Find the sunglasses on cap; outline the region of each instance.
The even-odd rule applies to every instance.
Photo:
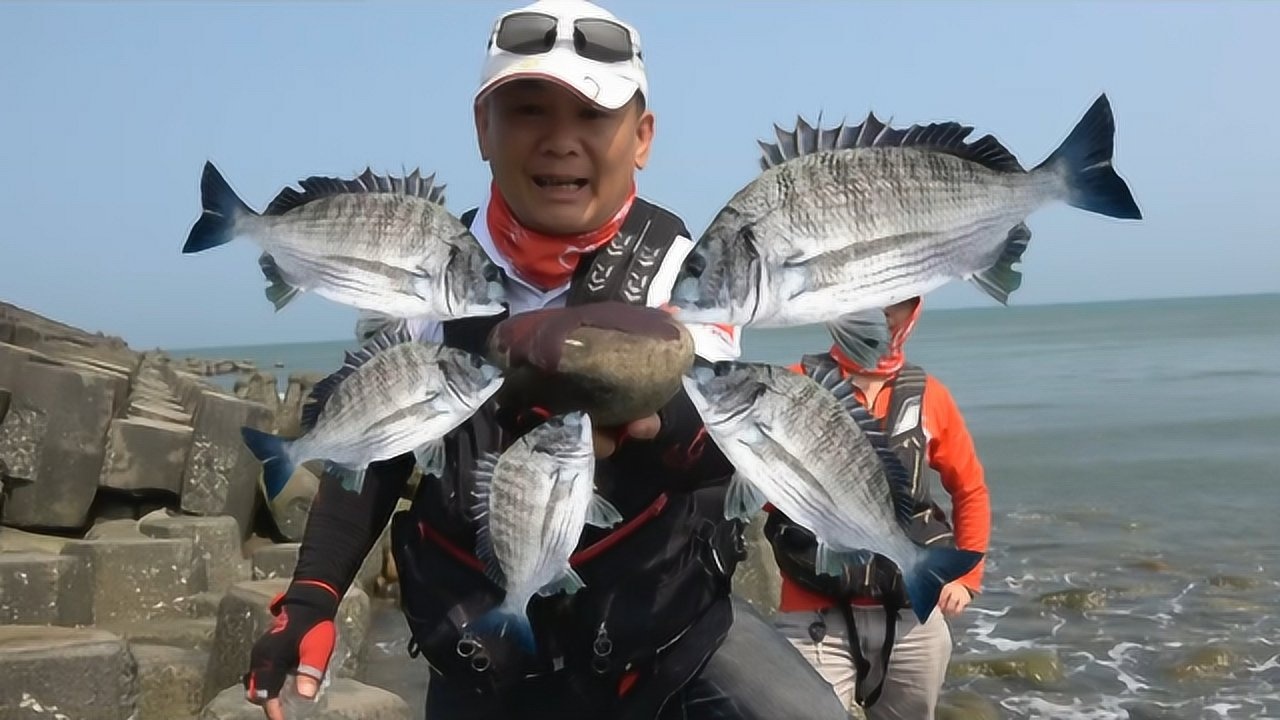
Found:
[[[583,58],[604,63],[626,62],[642,56],[639,50],[634,48],[631,32],[619,23],[604,18],[580,18],[573,21],[573,46],[576,53]],[[504,51],[521,55],[536,55],[548,52],[553,48],[558,38],[559,18],[541,13],[522,12],[509,15],[502,19],[491,41]]]

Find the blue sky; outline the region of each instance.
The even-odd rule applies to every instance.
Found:
[[[260,210],[281,188],[309,175],[423,168],[447,183],[449,206],[457,213],[477,202],[489,178],[475,148],[470,102],[492,17],[517,2],[0,3],[0,210],[0,298],[91,330],[120,334],[136,347],[242,344],[350,338],[354,312],[311,295],[276,313],[264,298],[255,247],[244,239],[201,255],[183,256],[179,249],[200,211],[199,174],[205,159],[213,160],[246,202]],[[993,133],[1028,166],[1047,156],[1100,92],[1108,92],[1118,122],[1116,163],[1147,217],[1138,225],[1117,222],[1058,205],[1039,211],[1028,220],[1034,234],[1014,304],[1280,291],[1276,181],[1280,4],[1263,2],[675,2],[604,0],[603,4],[638,26],[644,42],[659,130],[651,165],[640,177],[641,192],[680,212],[696,235],[726,199],[756,174],[756,139],[768,138],[773,122],[790,126],[797,114],[859,120],[869,109],[900,124],[955,119]],[[935,294],[931,307],[991,305],[975,287],[955,284]]]

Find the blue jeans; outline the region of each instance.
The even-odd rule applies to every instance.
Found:
[[[807,720],[848,720],[849,715],[830,686],[794,648],[747,603],[733,597],[734,621],[723,643],[693,680],[668,698],[660,713],[652,716],[650,720],[772,720],[796,718]],[[501,718],[536,718],[540,720],[577,720],[581,718],[611,718],[627,713],[627,707],[602,710],[583,708],[573,701],[557,701],[558,689],[555,682],[541,682],[537,686],[521,687],[499,702],[484,702],[447,684],[434,674],[428,691],[427,720],[497,720]]]

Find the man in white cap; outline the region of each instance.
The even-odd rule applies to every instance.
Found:
[[[533,597],[527,609],[536,649],[531,653],[509,634],[476,634],[471,622],[500,603],[502,594],[475,554],[475,526],[469,510],[476,458],[499,450],[545,418],[536,408],[485,408],[446,440],[446,466],[441,473],[423,475],[409,510],[395,513],[391,531],[403,609],[412,634],[410,653],[427,657],[431,674],[426,716],[434,720],[518,718],[796,718],[844,720],[847,716],[830,687],[776,631],[730,594],[731,575],[744,554],[741,523],[723,518],[724,496],[733,468],[708,439],[689,400],[681,393],[656,414],[596,434],[596,488],[625,518],[611,530],[586,529],[571,563],[586,586],[575,593]],[[647,162],[655,125],[637,30],[596,5],[580,0],[544,0],[500,16],[493,27],[474,111],[480,151],[494,177],[484,201],[462,218],[504,274],[510,315],[560,306],[566,314],[605,300],[657,307],[667,303],[675,274],[694,242],[680,217],[636,195],[635,175]],[[359,495],[323,482],[313,502],[292,583],[271,605],[276,624],[256,642],[245,682],[247,696],[273,718],[282,718],[279,691],[287,674],[296,673],[299,693],[313,696],[333,648],[336,607],[394,510],[415,463],[408,455],[371,466]],[[414,325],[415,334],[476,352],[503,316]],[[700,362],[732,359],[739,353],[736,327],[691,326]]]

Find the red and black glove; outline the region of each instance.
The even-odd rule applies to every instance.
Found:
[[[261,703],[278,696],[288,673],[294,672],[314,678],[318,682],[323,679],[335,644],[335,619],[341,595],[327,583],[310,580],[293,581],[285,592],[275,598],[269,607],[275,619],[271,628],[252,647],[249,670],[243,680],[250,702]]]

